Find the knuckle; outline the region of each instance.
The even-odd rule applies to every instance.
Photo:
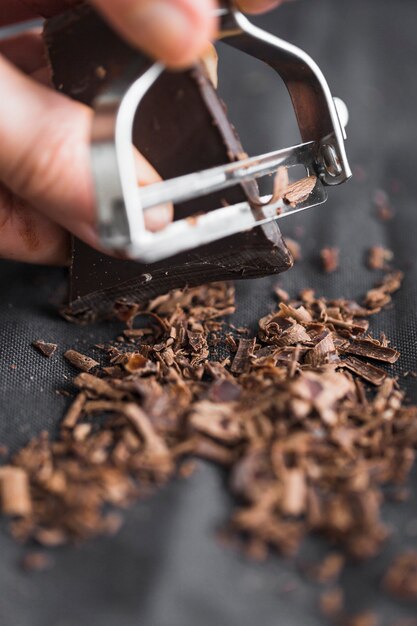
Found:
[[[78,185],[81,191],[85,191],[86,174],[89,166],[88,147],[91,128],[91,112],[85,107],[71,103],[53,111],[49,121],[46,116],[36,131],[29,139],[26,145],[22,146],[14,162],[10,164],[10,170],[7,179],[7,184],[15,193],[36,205],[49,205],[60,202],[63,197],[73,196],[74,185]]]
[[[35,139],[36,148],[31,144],[23,151],[20,159],[15,168],[13,179],[13,186],[23,197],[38,200],[50,195],[59,184],[65,170],[65,166],[71,162],[71,155],[74,151],[73,138],[54,128],[54,132],[46,131],[41,133],[37,141]]]

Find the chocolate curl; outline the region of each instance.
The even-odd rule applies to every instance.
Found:
[[[25,470],[11,466],[0,467],[1,509],[4,515],[19,517],[25,517],[31,514],[32,510],[32,504],[28,476]]]

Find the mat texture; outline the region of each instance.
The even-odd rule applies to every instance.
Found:
[[[335,93],[346,100],[350,109],[349,154],[357,176],[352,183],[332,191],[328,205],[282,222],[283,233],[300,240],[304,259],[278,282],[293,294],[310,285],[323,295],[360,297],[379,276],[363,268],[366,251],[370,245],[381,244],[395,251],[395,265],[406,272],[406,280],[391,309],[372,320],[372,331],[384,331],[403,352],[395,371],[400,376],[408,370],[416,370],[417,318],[417,177],[415,171],[417,83],[415,79],[417,4],[414,0],[300,0],[256,21],[266,28],[306,48],[321,65]],[[0,530],[0,626],[226,626],[318,626],[324,623],[317,611],[317,589],[300,578],[294,565],[274,556],[260,566],[217,544],[214,531],[226,520],[233,503],[227,494],[222,473],[203,463],[191,480],[175,482],[146,502],[140,503],[126,514],[126,523],[118,536],[55,552],[55,569],[41,574],[24,575],[16,564],[24,551],[9,538],[3,525]],[[68,387],[73,372],[61,355],[70,346],[86,352],[93,344],[114,337],[121,326],[115,323],[79,329],[58,318],[54,304],[65,281],[63,271],[0,263],[0,441],[14,450],[45,428],[53,432],[66,406],[66,399],[55,391]],[[221,73],[221,90],[247,150],[252,153],[298,142],[296,127],[282,88],[271,73],[260,70],[258,64],[225,49]],[[342,582],[350,611],[378,610],[383,626],[393,626],[399,618],[417,616],[417,604],[398,604],[379,593],[379,583],[384,567],[399,547],[416,547],[417,476],[414,472],[409,503],[386,506],[383,514],[392,526],[393,538],[381,556],[364,566],[349,566]],[[252,324],[274,304],[270,289],[277,278],[239,283],[237,324]],[[331,277],[321,273],[318,258],[320,248],[329,245],[341,247],[341,269]],[[395,220],[384,223],[376,219],[372,198],[378,187],[388,191],[395,211]],[[59,344],[56,355],[48,361],[31,349],[31,341],[39,338]],[[417,382],[411,378],[401,379],[412,401],[417,402]],[[303,555],[321,554],[326,548],[314,540],[303,547]]]

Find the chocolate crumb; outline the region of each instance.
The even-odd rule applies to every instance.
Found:
[[[53,559],[51,555],[44,552],[35,551],[31,551],[24,556],[21,561],[21,565],[22,569],[28,572],[32,572],[36,571],[40,572],[48,570],[52,568],[54,564]]]
[[[376,208],[376,213],[378,218],[382,221],[388,221],[392,220],[394,216],[394,212],[391,206],[391,203],[388,194],[384,191],[379,189],[374,192],[374,204]]]
[[[341,614],[344,607],[344,597],[343,590],[339,588],[333,588],[335,589],[330,589],[323,592],[320,597],[320,610],[323,615],[328,618],[334,618]]]
[[[322,248],[320,255],[323,270],[327,273],[333,273],[339,269],[340,259],[340,252],[338,248],[332,247]]]
[[[417,600],[417,551],[410,550],[401,554],[396,557],[386,573],[383,582],[383,588],[391,595],[400,599],[409,600]]]

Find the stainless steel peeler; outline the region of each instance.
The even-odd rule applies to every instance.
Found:
[[[136,63],[125,69],[122,78],[108,86],[96,99],[92,141],[92,161],[96,190],[98,225],[101,242],[107,248],[122,252],[131,258],[147,262],[153,262],[288,215],[324,203],[327,199],[326,187],[340,184],[352,177],[345,150],[347,110],[343,102],[333,98],[326,80],[316,63],[302,50],[256,27],[237,8],[229,7],[216,10],[221,23],[219,39],[224,42],[268,64],[282,77],[289,91],[303,142],[299,145],[168,180],[144,187],[138,187],[132,143],[133,124],[136,112],[143,98],[164,70],[163,64],[155,63],[139,78]],[[144,213],[153,207],[169,202],[178,203],[217,191],[244,181],[275,173],[281,165],[288,168],[302,164],[308,175],[317,175],[317,183],[308,198],[295,206],[286,205],[282,200],[271,202],[271,196],[262,197],[263,207],[257,210],[247,202],[219,208],[192,220],[184,219],[173,222],[163,230],[155,233],[148,231],[145,226]]]

